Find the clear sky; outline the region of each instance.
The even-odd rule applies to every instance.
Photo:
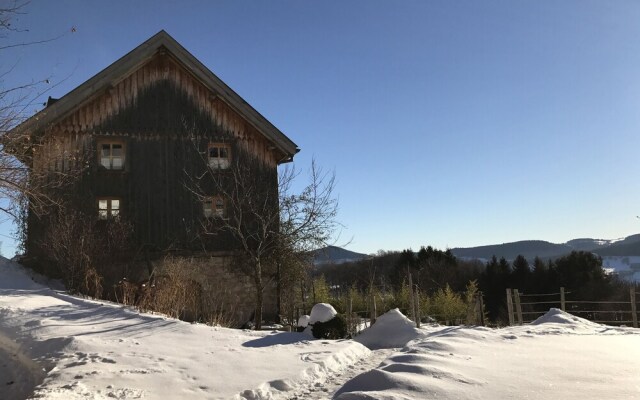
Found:
[[[16,23],[30,32],[11,35],[1,41],[42,39],[77,29],[50,43],[24,48],[0,59],[0,67],[17,62],[18,67],[3,80],[6,88],[27,80],[51,77],[53,97],[61,97],[163,28],[303,149],[295,158],[296,168],[307,169],[313,156],[323,168],[336,170],[343,240],[353,239],[348,249],[365,253],[431,245],[438,247],[463,247],[536,238],[560,243],[577,237],[616,238],[640,232],[640,184],[640,2],[633,0],[599,1],[371,1],[56,1],[32,0]],[[10,240],[4,237],[3,254],[11,253]]]

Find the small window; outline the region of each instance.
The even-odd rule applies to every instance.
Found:
[[[106,169],[115,170],[120,170],[124,169],[125,155],[124,148],[124,144],[118,142],[106,143],[104,142],[99,144],[99,151],[100,165]]]
[[[52,171],[59,172],[65,172],[69,170],[69,160],[71,157],[63,142],[52,142],[49,148],[49,155],[51,162],[48,168]]]
[[[225,203],[223,198],[219,196],[207,198],[203,201],[203,213],[205,218],[222,218],[226,217],[226,208]]]
[[[109,219],[118,218],[120,214],[120,208],[121,204],[119,199],[98,199],[98,218],[101,220],[105,220]]]
[[[211,168],[220,169],[226,169],[230,167],[231,150],[230,145],[221,143],[213,143],[208,145],[208,164]]]

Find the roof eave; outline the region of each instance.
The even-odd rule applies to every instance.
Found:
[[[256,110],[166,32],[162,30],[140,45],[104,69],[48,107],[40,111],[17,126],[10,131],[15,133],[34,132],[69,115],[82,102],[87,101],[118,82],[120,78],[127,75],[149,60],[164,46],[178,61],[183,63],[195,76],[199,81],[216,94],[232,109],[244,118],[255,128],[283,152],[292,158],[299,150],[298,146]]]

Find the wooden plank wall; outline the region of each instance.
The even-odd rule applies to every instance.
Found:
[[[97,197],[117,197],[123,200],[123,214],[135,225],[135,240],[140,244],[149,244],[165,249],[175,243],[200,248],[204,245],[211,250],[228,250],[233,244],[231,236],[223,234],[201,237],[202,205],[185,184],[185,171],[193,176],[206,168],[203,158],[208,140],[230,140],[235,152],[245,152],[261,160],[273,183],[277,185],[276,173],[277,161],[282,155],[273,150],[271,144],[249,124],[167,55],[158,55],[132,74],[113,84],[106,92],[94,99],[90,99],[56,126],[50,127],[45,138],[49,138],[34,159],[34,168],[55,170],[60,164],[55,161],[71,153],[88,155],[89,167],[83,181],[77,186],[85,193],[78,193],[77,201],[86,202]],[[98,167],[96,139],[116,137],[125,141],[126,167],[124,171],[108,171]],[[190,138],[193,134],[188,127],[177,122],[178,116],[187,116],[197,122],[199,149]],[[79,209],[87,209],[86,204],[79,204]]]
[[[233,110],[222,100],[196,79],[170,56],[159,54],[139,69],[121,80],[113,83],[111,87],[95,99],[90,99],[60,123],[48,129],[52,134],[66,136],[85,133],[112,134],[116,132],[95,132],[95,129],[122,110],[133,105],[144,90],[161,81],[171,82],[175,87],[187,94],[200,110],[208,115],[219,124],[226,131],[232,134],[248,152],[255,155],[269,165],[276,167],[277,160],[283,157],[258,131]],[[134,134],[137,132],[124,132],[124,134]]]

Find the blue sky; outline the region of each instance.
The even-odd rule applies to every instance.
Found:
[[[65,34],[51,43],[19,49],[0,61],[0,68],[17,61],[19,67],[3,80],[5,87],[48,76],[56,87],[48,94],[59,98],[163,28],[302,148],[295,166],[305,171],[313,156],[322,167],[336,171],[341,221],[345,226],[340,241],[353,240],[348,248],[365,253],[422,246],[461,247],[534,239],[562,242],[577,237],[616,238],[640,232],[639,182],[640,116],[640,2],[634,1],[327,1],[117,1],[101,2],[32,0],[16,23],[30,30],[1,40],[32,40]],[[12,253],[10,241],[4,236],[3,254]]]

